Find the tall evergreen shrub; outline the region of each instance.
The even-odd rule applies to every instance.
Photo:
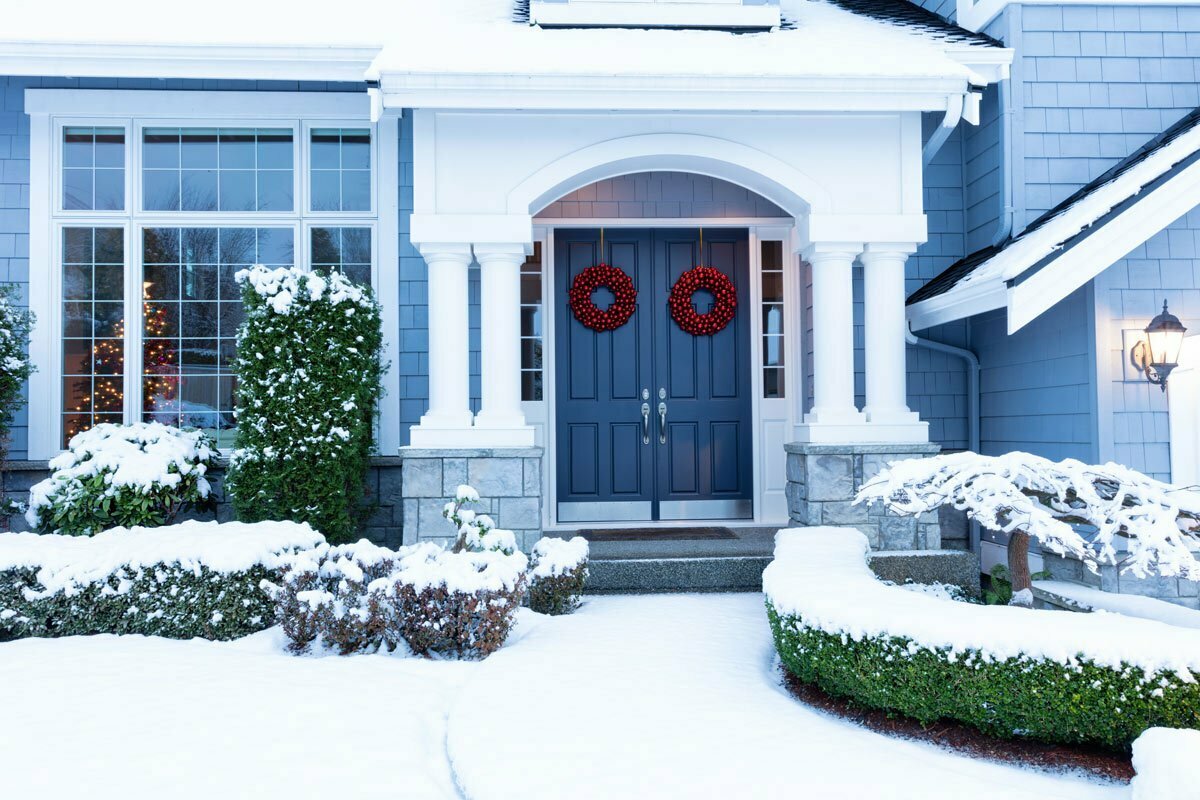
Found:
[[[22,510],[22,505],[8,499],[5,493],[5,479],[12,421],[15,413],[22,403],[21,390],[23,384],[33,371],[28,355],[29,339],[34,320],[32,313],[16,305],[16,289],[10,285],[0,285],[0,530],[7,529],[9,516]]]
[[[381,311],[369,287],[356,285],[337,272],[325,276],[292,268],[269,269],[259,266],[238,273],[247,314],[239,331],[236,364],[238,383],[236,409],[238,428],[225,482],[238,518],[247,521],[283,519],[309,523],[333,542],[351,540],[357,533],[365,477],[372,448],[372,419],[381,391]]]

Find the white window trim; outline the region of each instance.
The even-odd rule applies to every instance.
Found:
[[[157,91],[28,89],[25,94],[25,109],[30,118],[30,308],[38,316],[29,347],[38,370],[29,381],[29,459],[48,459],[61,452],[62,399],[60,234],[63,227],[124,227],[127,319],[140,318],[141,229],[154,226],[255,227],[293,226],[297,266],[308,267],[310,227],[370,227],[372,231],[374,286],[382,307],[385,359],[391,363],[383,382],[385,401],[381,403],[376,445],[381,453],[395,453],[400,442],[399,381],[394,355],[398,350],[399,315],[398,252],[398,114],[388,114],[372,125],[366,93]],[[141,212],[141,128],[146,127],[221,127],[292,127],[295,139],[295,202],[292,212]],[[63,210],[61,199],[61,133],[64,124],[126,128],[126,209],[120,212]],[[368,212],[308,212],[308,140],[311,127],[368,127],[372,134],[372,210]],[[140,376],[126,369],[125,419],[140,419]],[[126,340],[127,353],[139,353],[140,325],[130,325]]]

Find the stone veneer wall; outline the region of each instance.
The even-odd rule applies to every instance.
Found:
[[[404,492],[402,525],[405,545],[426,540],[450,542],[457,534],[442,516],[444,505],[452,500],[459,485],[468,484],[477,490],[482,500],[471,509],[491,515],[498,527],[513,530],[518,544],[527,553],[541,536],[542,505],[541,488],[542,448],[450,449],[425,449],[401,447]]]
[[[935,455],[941,450],[938,444],[865,444],[845,445],[790,443],[784,445],[787,453],[786,470],[790,525],[831,525],[857,528],[866,534],[873,550],[938,549],[942,548],[939,515],[935,512],[915,517],[900,517],[885,511],[881,506],[855,505],[852,500],[864,481],[877,474],[889,461]]]
[[[367,514],[360,534],[378,545],[395,548],[402,544],[402,483],[401,458],[393,457],[373,457],[367,478],[364,503]],[[12,461],[6,474],[6,497],[26,503],[30,486],[50,475],[46,461]],[[215,512],[190,512],[180,516],[180,520],[191,519],[226,521],[234,519],[233,509],[224,492],[224,468],[218,467],[208,475],[218,501]],[[14,516],[10,521],[13,531],[21,531],[29,529],[22,516]]]
[[[1041,555],[1045,570],[1050,572],[1052,578],[1086,585],[1103,591],[1124,594],[1146,596],[1194,609],[1200,609],[1200,582],[1178,578],[1158,576],[1139,578],[1131,574],[1122,574],[1118,565],[1102,565],[1097,573],[1092,572],[1079,560],[1042,551]]]

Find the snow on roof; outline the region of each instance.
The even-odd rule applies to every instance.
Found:
[[[72,74],[65,62],[84,57],[86,46],[213,48],[315,48],[331,52],[359,48],[367,58],[377,55],[371,77],[380,72],[511,75],[538,74],[733,76],[902,76],[973,78],[972,70],[963,64],[962,51],[993,52],[999,43],[956,27],[904,0],[780,0],[787,25],[777,31],[741,34],[713,30],[543,29],[520,22],[515,0],[341,0],[335,13],[281,0],[207,0],[202,13],[182,16],[159,0],[124,0],[119,8],[89,0],[60,0],[49,14],[43,0],[7,0],[0,30],[0,58],[14,61],[32,48],[54,48],[64,61],[64,74]],[[161,77],[174,77],[164,57]]]
[[[374,64],[373,72],[476,74],[724,76],[905,76],[971,78],[971,70],[945,52],[951,43],[944,35],[847,9],[853,0],[781,0],[781,10],[789,24],[779,30],[757,33],[732,33],[727,31],[605,28],[573,29],[544,29],[513,23],[513,0],[444,0],[435,4],[400,1],[415,8],[406,25],[396,31]],[[993,41],[958,39],[952,47],[991,50],[997,46]],[[898,5],[897,0],[878,0]]]
[[[1146,197],[1200,154],[1200,108],[1196,108],[1143,146],[1030,223],[1021,233],[1001,245],[986,248],[959,260],[911,295],[907,302],[912,305],[943,295],[953,290],[964,290],[989,282],[1016,280],[1035,267],[1044,266],[1100,227],[1115,222],[1129,206]],[[1114,260],[1125,253],[1114,253]]]

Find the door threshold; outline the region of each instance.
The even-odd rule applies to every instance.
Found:
[[[547,535],[576,533],[581,530],[591,530],[595,529],[614,530],[656,528],[678,528],[721,527],[734,529],[781,528],[788,526],[788,520],[770,521],[713,519],[699,519],[695,520],[591,522],[583,523],[562,523],[552,524],[544,528],[543,533]]]

